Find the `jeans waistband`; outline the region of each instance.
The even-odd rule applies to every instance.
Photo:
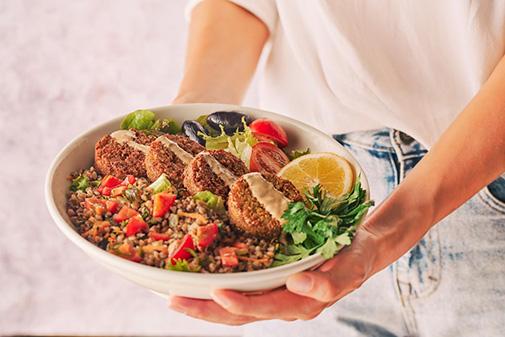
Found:
[[[375,150],[396,153],[404,157],[409,156],[423,156],[427,151],[418,141],[401,131],[389,128],[361,131],[356,131],[348,133],[334,135],[334,138],[339,141],[358,146]]]

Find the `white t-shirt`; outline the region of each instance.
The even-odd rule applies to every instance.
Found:
[[[271,45],[260,82],[260,104],[262,108],[285,114],[306,122],[328,133],[340,133],[386,126],[404,131],[429,148],[469,102],[489,76],[505,52],[505,1],[432,0],[428,1],[409,0],[353,1],[309,0],[231,0],[257,16],[267,25],[271,33]]]

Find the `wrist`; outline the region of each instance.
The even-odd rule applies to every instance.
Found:
[[[360,234],[367,237],[366,244],[366,248],[372,262],[371,271],[371,275],[383,269],[395,261],[403,255],[416,244],[433,225],[432,218],[432,204],[422,196],[416,193],[412,193],[412,189],[405,185],[401,185],[384,202],[379,205],[358,230],[357,235]]]

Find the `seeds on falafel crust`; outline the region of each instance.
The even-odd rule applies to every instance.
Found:
[[[223,150],[212,150],[203,152],[196,156],[186,168],[184,174],[184,185],[189,192],[193,194],[202,191],[209,191],[222,197],[226,200],[230,189],[229,186],[239,177],[247,173],[247,168],[243,162],[232,154]]]
[[[169,135],[167,134],[159,137],[152,143],[149,150],[146,155],[145,164],[148,178],[152,181],[156,180],[161,174],[165,173],[172,184],[178,188],[183,187],[183,173],[188,161],[192,159],[194,155],[206,149],[203,146],[182,135]]]
[[[278,237],[282,229],[282,223],[278,217],[274,216],[266,210],[263,202],[254,195],[245,177],[241,177],[232,185],[228,200],[228,209],[231,222],[239,229],[251,235],[272,239]],[[279,192],[290,201],[302,201],[302,196],[293,184],[287,180],[271,174],[261,174],[262,178],[271,186],[269,187]],[[272,197],[278,198],[278,195],[272,193]],[[260,173],[250,173],[254,175]]]
[[[113,175],[121,179],[128,175],[132,175],[137,177],[141,177],[146,175],[144,160],[145,160],[145,152],[148,148],[150,143],[155,140],[155,136],[146,134],[140,131],[133,130],[120,130],[101,138],[95,145],[95,165],[98,171],[104,175]]]

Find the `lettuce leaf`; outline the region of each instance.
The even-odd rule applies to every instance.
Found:
[[[243,118],[244,131],[237,131],[231,136],[226,135],[224,128],[221,128],[221,134],[216,136],[200,134],[204,139],[206,148],[210,150],[224,150],[231,153],[241,160],[249,167],[252,148],[258,141],[254,136]]]

